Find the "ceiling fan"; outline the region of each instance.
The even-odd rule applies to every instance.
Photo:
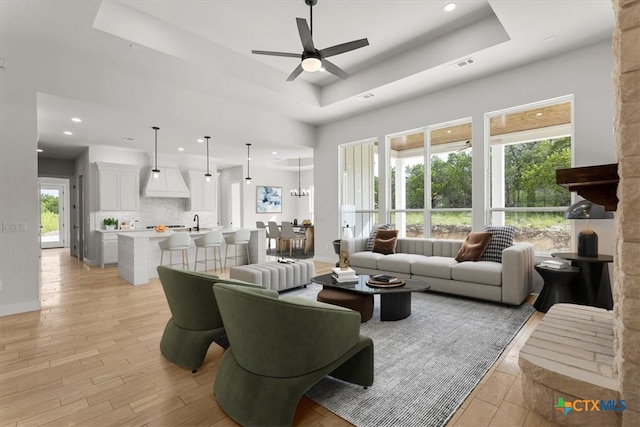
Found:
[[[314,72],[323,68],[327,71],[343,79],[348,78],[349,74],[328,60],[326,58],[367,46],[369,43],[366,38],[345,43],[319,50],[315,48],[312,37],[313,31],[313,20],[312,9],[318,0],[305,0],[305,2],[310,8],[310,27],[304,18],[296,18],[298,30],[303,48],[302,54],[270,51],[252,50],[253,54],[300,58],[301,62],[288,77],[286,81],[292,81],[302,73],[302,71]]]
[[[467,140],[464,146],[456,151],[457,152],[465,151],[466,150],[470,148],[472,148],[472,144],[470,140]]]

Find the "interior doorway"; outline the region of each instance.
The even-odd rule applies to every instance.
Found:
[[[241,183],[236,181],[237,182],[231,182],[229,186],[229,195],[230,201],[229,206],[228,217],[230,220],[229,228],[238,228],[242,227],[242,215],[241,192]]]
[[[71,179],[70,209],[70,219],[69,226],[71,230],[70,233],[70,255],[81,260],[84,260],[84,228],[82,218],[84,217],[83,210],[84,205],[83,188],[84,184],[83,179],[83,175],[79,175]]]
[[[49,178],[40,178],[39,192],[40,206],[40,234],[41,248],[56,248],[67,247],[69,244],[69,235],[67,227],[69,223],[69,214],[67,210],[69,193],[68,191],[69,183],[69,179]]]

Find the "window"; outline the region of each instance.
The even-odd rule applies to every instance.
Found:
[[[340,187],[341,191],[339,204],[340,208],[341,228],[348,226],[353,230],[354,236],[363,236],[368,235],[371,228],[378,220],[378,143],[374,140],[367,140],[340,146]]]
[[[425,220],[425,170],[424,166],[425,150],[425,130],[415,130],[404,133],[387,136],[390,163],[389,180],[389,186],[391,193],[390,205],[391,209],[390,221],[394,224],[399,231],[399,235],[403,237],[423,237]]]
[[[563,217],[565,209],[571,204],[571,196],[568,190],[556,184],[555,169],[571,167],[571,118],[572,100],[567,98],[553,103],[543,103],[488,116],[490,120],[490,196],[489,222],[493,225],[512,225],[516,227],[515,241],[534,242],[537,253],[546,254],[553,252],[570,251],[570,225]]]
[[[424,129],[388,136],[390,156],[391,220],[399,230],[399,235],[407,237],[465,238],[471,230],[472,160],[472,146],[471,123],[468,118],[448,123],[430,126]],[[428,168],[425,168],[425,158],[429,159]]]
[[[472,190],[472,128],[470,120],[459,123],[435,127],[429,130],[430,150],[430,176],[431,180],[430,191],[431,196],[430,223],[430,237],[437,238],[464,239],[471,230]]]

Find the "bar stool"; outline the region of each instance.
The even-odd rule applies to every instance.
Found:
[[[208,271],[208,261],[214,261],[214,270],[217,270],[218,261],[222,269],[222,262],[220,249],[224,240],[222,233],[214,230],[207,233],[205,235],[194,240],[196,251],[194,265],[194,271],[196,271],[198,263],[204,263],[204,271]],[[200,248],[204,248],[204,260],[198,260],[198,252]],[[208,258],[208,249],[213,248],[213,258]],[[217,259],[216,256],[216,250],[217,252]]]
[[[226,262],[228,258],[235,258],[235,265],[239,265],[237,259],[237,258],[242,256],[238,254],[238,246],[246,246],[247,264],[250,264],[249,251],[249,247],[250,231],[247,229],[240,229],[232,234],[225,236],[226,247],[225,251],[225,255],[224,268],[226,268]],[[234,255],[230,257],[228,255],[227,257],[229,246],[234,246]]]
[[[187,233],[182,233],[178,232],[173,234],[166,239],[159,242],[158,243],[161,250],[161,256],[160,265],[164,265],[163,260],[164,252],[169,250],[169,255],[170,257],[168,266],[170,266],[182,264],[182,269],[189,269],[188,252],[191,242],[191,236]],[[182,257],[182,262],[174,264],[172,261],[172,253],[175,251],[181,251]]]

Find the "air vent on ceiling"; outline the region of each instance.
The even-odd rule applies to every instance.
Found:
[[[135,138],[131,137],[124,137],[123,136],[122,141],[129,142],[134,142],[135,140]]]
[[[473,58],[467,58],[455,62],[448,65],[453,69],[457,69],[473,64],[474,62]]]
[[[358,95],[358,99],[369,99],[374,97],[375,95],[372,93],[366,93],[359,96]]]

